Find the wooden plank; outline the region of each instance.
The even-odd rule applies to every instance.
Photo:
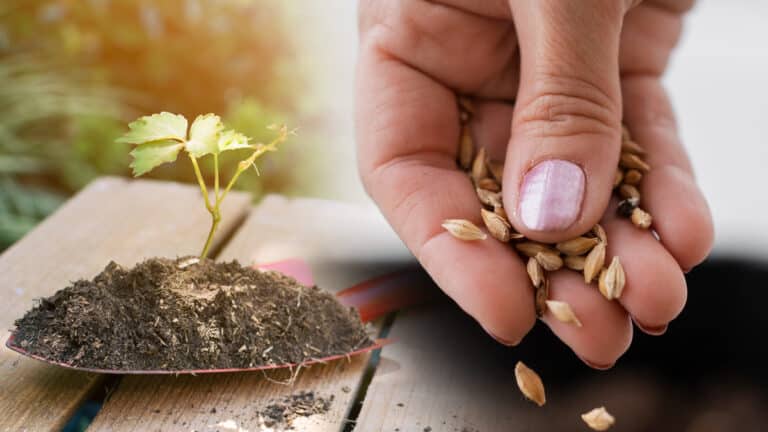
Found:
[[[368,360],[367,354],[345,361],[313,366],[299,374],[297,381],[291,386],[274,383],[260,373],[243,373],[194,377],[190,376],[170,377],[140,376],[125,377],[97,416],[89,430],[148,431],[225,430],[218,425],[231,419],[242,430],[257,431],[261,430],[256,412],[272,400],[304,390],[311,390],[324,397],[335,396],[330,411],[324,415],[301,419],[302,424],[293,424],[297,431],[340,431],[361,382]],[[300,199],[293,200],[272,196],[260,204],[221,254],[220,259],[237,259],[244,263],[267,262],[290,258],[304,258],[311,264],[318,285],[334,291],[387,271],[410,260],[410,256],[374,209],[317,200]],[[285,380],[290,374],[272,372],[267,376],[274,380]],[[383,250],[382,256],[370,251]]]
[[[117,178],[101,178],[91,184],[0,257],[0,272],[3,276],[0,288],[4,301],[0,303],[0,328],[11,329],[14,321],[33,305],[33,299],[52,294],[77,278],[90,278],[103,269],[110,260],[129,266],[145,258],[156,256],[172,256],[197,253],[207,234],[209,217],[203,206],[197,188],[180,184],[151,181],[129,181]],[[0,352],[0,431],[30,431],[59,430],[90,391],[102,382],[99,375],[68,371],[25,358],[7,349],[3,342]],[[233,230],[249,208],[249,195],[238,193],[230,196],[223,210],[225,216],[216,241],[218,245]]]

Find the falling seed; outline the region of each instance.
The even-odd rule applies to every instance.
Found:
[[[625,199],[635,198],[639,200],[640,198],[640,193],[636,187],[632,185],[626,184],[622,184],[619,188],[618,192],[621,197]]]
[[[481,216],[491,236],[502,242],[508,242],[510,239],[510,233],[511,225],[504,219],[495,213],[481,208]]]
[[[477,182],[477,187],[494,192],[498,192],[501,191],[501,186],[497,181],[489,177],[481,179]]]
[[[488,176],[488,171],[486,163],[486,152],[485,148],[481,148],[476,155],[474,160],[472,164],[471,174],[472,178],[476,183]]]
[[[633,224],[639,228],[646,229],[650,227],[652,223],[652,216],[648,213],[638,207],[633,210],[630,217]]]
[[[618,256],[614,256],[608,268],[603,270],[601,273],[599,281],[599,289],[601,293],[606,299],[611,300],[618,299],[622,294],[625,284],[625,273]]]
[[[592,429],[599,431],[604,431],[610,428],[615,422],[615,418],[603,407],[599,407],[581,415],[582,420]]]
[[[650,166],[643,160],[638,156],[634,154],[626,152],[622,152],[620,159],[620,165],[627,169],[636,169],[643,172],[647,172],[650,170]]]
[[[546,301],[549,299],[550,283],[549,279],[545,276],[543,279],[541,284],[535,288],[534,299],[535,312],[537,317],[540,318],[546,313],[547,309],[547,305]]]
[[[548,310],[551,312],[556,319],[562,322],[576,325],[578,327],[582,327],[582,324],[573,311],[571,307],[568,303],[561,301],[551,300],[546,301]]]
[[[526,398],[534,402],[540,407],[544,405],[546,401],[545,392],[542,380],[535,372],[520,361],[518,361],[515,367],[515,375],[517,384],[520,390]]]
[[[642,172],[634,169],[630,169],[625,173],[624,177],[623,182],[627,184],[636,186],[640,183],[643,177]]]
[[[471,167],[475,151],[470,129],[469,125],[464,125],[462,129],[459,148],[459,164],[463,170],[467,170]]]
[[[488,237],[481,229],[468,220],[458,219],[447,219],[442,223],[442,227],[446,229],[450,234],[459,239],[467,241],[484,240]]]
[[[564,265],[568,268],[572,270],[579,271],[583,271],[585,264],[585,260],[586,260],[584,256],[566,256],[564,259]]]
[[[619,186],[622,182],[624,177],[624,172],[620,169],[617,168],[616,173],[614,178],[613,187],[615,188]]]
[[[617,208],[617,214],[623,217],[630,217],[635,209],[636,209],[639,203],[639,198],[628,198],[619,202]]]
[[[595,224],[591,231],[599,240],[607,245],[607,235],[603,227],[599,224]]]
[[[598,275],[604,264],[605,259],[606,247],[605,243],[600,242],[592,249],[585,259],[584,268],[584,277],[585,283],[589,284]]]
[[[494,208],[498,208],[502,207],[502,200],[500,192],[495,192],[485,189],[480,188],[476,188],[476,193],[481,203],[487,206]]]
[[[527,272],[532,283],[534,287],[539,287],[543,282],[544,278],[544,274],[543,270],[541,266],[536,259],[531,257],[529,258],[526,266]]]
[[[600,240],[596,238],[581,237],[578,237],[562,242],[556,244],[556,248],[563,253],[570,256],[576,256],[583,255],[590,251]]]
[[[539,253],[545,251],[552,251],[549,247],[541,243],[536,242],[532,241],[527,241],[516,244],[515,247],[518,251],[522,253],[528,257],[535,257]]]
[[[493,178],[499,183],[503,183],[503,176],[504,164],[499,162],[493,161],[489,161],[487,165],[490,172]]]
[[[560,269],[563,265],[563,261],[559,254],[550,250],[546,250],[548,251],[543,251],[536,254],[535,258],[539,263],[544,270],[549,271],[555,271]]]

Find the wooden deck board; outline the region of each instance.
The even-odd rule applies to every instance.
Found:
[[[11,329],[14,321],[33,305],[33,299],[52,294],[75,279],[92,277],[113,260],[123,265],[132,265],[141,259],[153,256],[172,256],[197,253],[207,233],[209,217],[201,203],[197,189],[191,186],[151,181],[131,181],[115,178],[103,178],[95,181],[24,238],[0,256],[0,292],[4,299],[0,304],[0,329]],[[4,347],[4,336],[0,352],[0,431],[32,431],[59,430],[90,391],[102,381],[98,375],[69,371],[25,358]],[[235,227],[249,207],[249,196],[238,193],[230,196],[223,210],[225,217],[216,240],[217,244]]]
[[[217,425],[231,420],[242,430],[261,431],[257,412],[275,399],[309,389],[324,397],[333,395],[334,401],[328,413],[299,420],[302,424],[294,424],[297,431],[339,431],[343,426],[368,362],[368,354],[354,357],[350,362],[343,360],[324,365],[316,365],[301,372],[293,386],[274,383],[260,373],[242,373],[201,376],[164,377],[148,376],[125,377],[95,419],[89,430],[148,431],[202,431],[225,430]],[[245,264],[272,262],[288,258],[303,258],[313,267],[316,283],[324,288],[335,291],[387,271],[387,267],[378,260],[376,266],[366,261],[366,244],[385,253],[384,260],[396,267],[398,260],[407,260],[408,256],[397,241],[382,234],[377,239],[375,234],[360,238],[362,232],[377,233],[384,223],[359,207],[308,199],[293,200],[271,196],[256,207],[243,226],[222,252],[218,259],[237,259]],[[274,380],[286,380],[290,374],[272,372],[267,375]],[[367,243],[373,237],[374,245]],[[338,215],[335,219],[328,214]]]

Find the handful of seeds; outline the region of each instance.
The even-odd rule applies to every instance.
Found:
[[[458,165],[467,172],[475,188],[478,199],[483,205],[480,216],[490,236],[501,242],[508,243],[527,261],[526,269],[535,291],[534,299],[537,316],[541,317],[548,310],[560,321],[581,326],[581,322],[567,303],[549,300],[549,280],[546,273],[558,270],[564,267],[582,273],[586,284],[596,281],[600,292],[608,301],[621,297],[625,283],[625,275],[619,257],[613,257],[610,263],[606,262],[607,235],[599,224],[580,236],[555,244],[547,244],[530,240],[514,230],[508,219],[502,200],[502,183],[503,163],[489,159],[485,148],[477,149],[473,141],[469,122],[474,112],[471,100],[459,98],[460,117],[462,129],[458,152]],[[643,159],[644,149],[632,140],[627,128],[623,126],[621,154],[614,184],[614,192],[620,199],[617,211],[619,215],[630,219],[633,224],[642,229],[649,229],[652,221],[651,215],[640,207],[640,193],[638,187],[650,167]],[[487,236],[483,230],[467,220],[449,219],[442,224],[445,229],[457,238],[468,241],[485,240]]]

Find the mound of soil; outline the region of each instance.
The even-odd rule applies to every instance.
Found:
[[[242,266],[236,262],[217,262],[206,260],[191,264],[187,257],[174,260],[153,258],[126,270],[112,261],[94,280],[81,280],[41,301],[16,323],[14,344],[36,355],[81,367],[121,370],[181,370],[211,368],[242,368],[276,364],[299,363],[315,358],[347,353],[372,344],[356,311],[340,304],[333,295],[315,287],[306,287],[289,277],[276,272],[258,270]]]

